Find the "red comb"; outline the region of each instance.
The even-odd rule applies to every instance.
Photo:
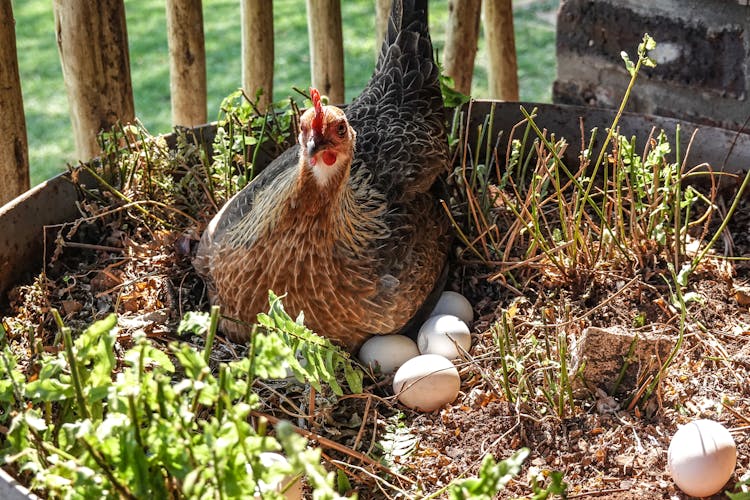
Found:
[[[315,110],[315,115],[312,122],[312,129],[321,134],[322,134],[323,118],[323,111],[322,107],[320,94],[318,90],[314,88],[310,88],[311,99]]]

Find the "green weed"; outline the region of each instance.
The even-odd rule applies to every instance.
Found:
[[[498,462],[489,454],[485,456],[480,467],[479,476],[455,481],[448,487],[449,499],[454,500],[466,500],[470,499],[483,500],[491,500],[512,479],[520,472],[523,463],[529,454],[529,449],[522,449],[503,461]]]
[[[32,487],[51,495],[105,498],[243,498],[262,491],[265,499],[279,496],[263,486],[278,483],[284,476],[306,475],[318,498],[339,498],[334,488],[334,474],[326,472],[320,464],[320,450],[308,449],[304,439],[294,434],[289,423],[277,423],[274,436],[268,433],[262,417],[253,424],[249,417],[262,406],[253,384],[257,378],[282,378],[287,375],[280,358],[295,362],[295,351],[305,360],[304,367],[292,364],[295,375],[321,389],[321,383],[329,384],[338,394],[344,393],[336,378],[343,372],[351,390],[361,391],[361,374],[339,350],[290,319],[276,297],[271,297],[271,311],[261,319],[262,328],[253,335],[251,350],[246,358],[219,365],[218,374],[208,366],[211,339],[217,325],[218,309],[210,315],[190,315],[181,329],[199,331],[208,324],[206,349],[202,352],[186,344],[171,343],[168,354],[158,349],[142,335],[122,357],[123,366],[119,367],[113,351],[118,329],[115,314],[88,327],[73,343],[71,331],[58,319],[65,346],[63,353],[41,355],[39,372],[29,377],[18,369],[15,357],[6,348],[2,355],[0,398],[5,419],[12,416],[9,430],[3,444],[3,460],[31,478]],[[261,453],[282,451],[289,459],[289,465],[265,465],[259,459]],[[302,338],[306,341],[304,350],[299,349]]]
[[[584,301],[596,288],[616,276],[625,284],[620,290],[646,282],[653,276],[661,276],[673,287],[675,310],[685,313],[688,276],[698,269],[725,226],[729,215],[708,242],[706,237],[716,208],[717,176],[706,164],[688,168],[690,144],[683,150],[679,127],[672,139],[663,131],[654,131],[646,140],[620,135],[618,124],[641,69],[655,64],[648,54],[657,44],[646,34],[633,61],[623,52],[623,58],[630,80],[621,104],[605,134],[595,129],[581,141],[582,149],[575,169],[565,160],[569,141],[537,125],[537,110],[520,109],[525,118],[508,132],[508,150],[504,153],[497,151],[501,135],[492,129],[492,110],[478,128],[475,143],[471,145],[461,117],[454,120],[452,136],[460,136],[457,165],[452,176],[458,192],[451,213],[461,245],[462,262],[486,269],[491,278],[515,294],[529,297],[572,295]],[[571,382],[575,375],[569,372],[568,334],[585,326],[585,316],[595,312],[596,307],[578,319],[552,305],[543,307],[531,320],[516,317],[516,303],[507,308],[491,329],[499,361],[497,374],[503,394],[509,402],[544,401],[540,414],[550,410],[560,418],[576,411]],[[642,398],[647,400],[670,365],[667,361]],[[693,184],[699,177],[710,189],[701,191]]]

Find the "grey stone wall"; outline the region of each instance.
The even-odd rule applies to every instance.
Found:
[[[657,41],[657,49],[650,54],[658,64],[656,68],[645,68],[640,74],[628,107],[629,111],[674,117],[736,129],[743,127],[750,116],[748,93],[750,85],[750,8],[747,1],[727,0],[562,0],[557,25],[557,76],[553,89],[553,100],[557,103],[618,107],[630,79],[620,55],[624,49],[635,62],[637,46],[646,32]]]

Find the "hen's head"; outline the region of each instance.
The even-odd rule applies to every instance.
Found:
[[[316,89],[311,88],[312,107],[304,112],[300,120],[300,130],[298,141],[301,147],[301,158],[312,170],[317,178],[324,183],[336,173],[350,166],[353,155],[356,133],[349,124],[343,111],[335,106],[322,106],[319,93]]]

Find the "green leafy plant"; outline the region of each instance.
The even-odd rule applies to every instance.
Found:
[[[567,484],[563,481],[564,475],[558,471],[551,471],[546,478],[544,474],[529,474],[531,477],[531,485],[533,493],[530,497],[534,500],[545,500],[555,495],[566,498],[567,492]]]
[[[117,335],[117,319],[114,314],[91,325],[73,341],[70,329],[56,315],[66,349],[56,354],[43,354],[39,362],[40,370],[30,378],[22,373],[7,348],[2,352],[3,381],[0,394],[4,415],[14,415],[3,445],[3,463],[15,465],[21,474],[30,474],[32,487],[54,496],[94,498],[246,498],[262,491],[264,498],[279,497],[278,491],[268,490],[267,485],[279,484],[284,477],[304,474],[315,491],[315,498],[339,498],[334,488],[334,474],[326,472],[320,464],[320,450],[309,449],[304,438],[297,436],[287,422],[277,424],[273,436],[261,415],[254,426],[249,418],[261,405],[253,384],[258,377],[284,378],[287,374],[279,359],[296,361],[295,354],[302,339],[312,343],[302,354],[308,364],[294,373],[314,384],[331,383],[337,392],[343,391],[336,378],[343,370],[350,385],[361,391],[361,372],[354,368],[343,353],[287,317],[278,298],[271,295],[271,312],[263,317],[263,328],[253,335],[251,356],[219,365],[216,372],[209,367],[209,351],[218,321],[218,309],[213,310],[211,316],[194,313],[185,317],[180,330],[207,334],[206,350],[202,352],[186,344],[172,343],[168,354],[156,348],[144,335],[135,339],[135,345],[122,356],[123,366],[118,366],[112,349]],[[283,452],[288,458],[288,464],[267,465],[259,457],[266,452]]]
[[[472,98],[455,89],[455,80],[449,76],[445,75],[441,66],[440,77],[440,86],[445,108],[458,108],[467,103],[472,99]]]
[[[358,393],[362,391],[363,372],[352,363],[348,354],[332,344],[329,340],[315,334],[304,325],[303,315],[294,320],[287,314],[280,299],[270,291],[270,310],[268,314],[259,314],[258,323],[268,333],[279,338],[282,346],[286,346],[283,352],[262,353],[270,358],[278,355],[287,362],[288,366],[297,378],[308,383],[318,390],[322,390],[321,382],[328,384],[336,395],[342,395],[343,391],[336,378],[337,373],[342,372],[352,392]],[[258,349],[269,349],[266,345],[258,346],[255,342],[261,336],[253,335],[252,350],[258,353]]]
[[[541,269],[551,283],[568,284],[579,290],[585,289],[596,280],[597,273],[615,270],[632,276],[640,272],[653,258],[680,268],[686,257],[686,245],[691,232],[701,237],[707,233],[714,207],[714,188],[707,197],[685,181],[692,177],[705,176],[715,188],[714,174],[704,165],[688,170],[680,149],[681,141],[679,127],[674,138],[674,149],[664,131],[653,132],[644,145],[638,145],[634,137],[628,138],[619,134],[618,124],[641,69],[656,65],[647,53],[655,47],[654,39],[646,34],[638,48],[638,59],[634,62],[622,54],[631,78],[619,108],[597,153],[593,150],[598,130],[593,130],[579,158],[580,164],[577,170],[571,170],[562,159],[568,143],[541,130],[536,123],[536,111],[521,110],[525,117],[522,139],[511,139],[507,157],[507,173],[497,177],[499,197],[476,232],[482,240],[486,261],[494,259],[505,263],[495,279],[503,274],[517,282],[525,276],[511,276],[514,268],[527,275],[533,269]],[[508,213],[512,218],[504,238],[483,238],[505,224],[499,221]],[[517,261],[510,253],[520,245],[525,250]],[[705,255],[703,250],[692,262],[694,270]]]
[[[404,414],[400,412],[392,416],[388,420],[381,438],[378,444],[382,452],[381,459],[388,467],[398,467],[401,462],[413,452],[416,447],[419,440],[417,436],[412,433],[404,421]]]
[[[251,181],[259,171],[257,167],[259,158],[263,156],[270,158],[277,156],[288,144],[299,109],[297,103],[291,98],[271,104],[264,112],[257,107],[258,96],[251,98],[239,89],[222,100],[217,121],[216,133],[212,146],[212,160],[210,174],[206,176],[207,186],[215,202],[227,199]]]
[[[529,454],[529,449],[521,449],[505,460],[498,462],[489,454],[485,456],[480,467],[479,476],[453,481],[448,490],[450,500],[490,500],[507,485],[509,481],[519,474],[522,465]]]
[[[750,500],[750,473],[746,472],[735,485],[732,492],[726,490],[725,493],[730,500]]]

